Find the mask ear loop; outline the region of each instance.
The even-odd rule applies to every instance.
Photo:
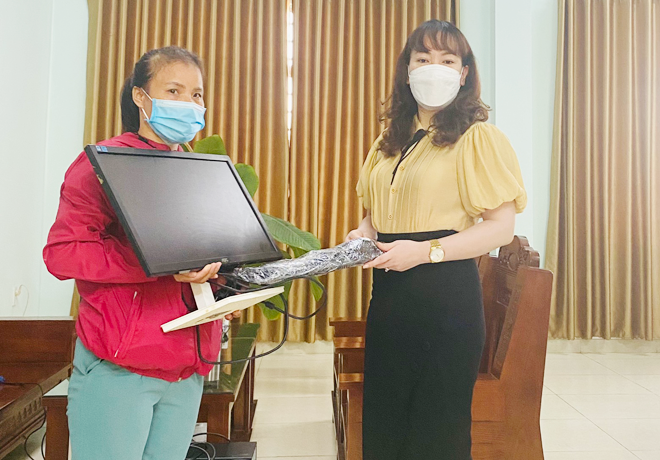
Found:
[[[147,116],[146,112],[143,107],[139,107],[145,117],[143,121],[148,122],[150,117],[148,116]],[[138,87],[150,100],[151,101],[153,102],[153,100],[150,96],[142,87]]]
[[[461,88],[466,83],[467,75],[463,75],[466,68],[470,69],[469,68],[467,65],[464,65],[461,70],[460,76]]]

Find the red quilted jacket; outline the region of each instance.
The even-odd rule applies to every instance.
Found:
[[[59,279],[75,279],[81,298],[76,330],[83,344],[95,355],[141,375],[172,381],[186,378],[195,373],[207,375],[213,367],[200,361],[197,354],[194,328],[188,328],[164,334],[159,326],[164,323],[181,316],[189,312],[181,296],[185,294],[188,305],[195,306],[189,284],[175,282],[173,276],[147,278],[101,186],[84,151],[77,158],[66,172],[56,219],[50,231],[43,255],[48,270]],[[215,360],[219,352],[221,334],[219,322],[212,322],[201,326],[202,352],[206,359]],[[168,145],[142,141],[134,132],[124,134],[99,143],[99,145],[168,150]]]

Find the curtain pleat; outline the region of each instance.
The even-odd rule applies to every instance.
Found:
[[[660,3],[656,0],[610,0],[594,2],[586,0],[562,0],[560,4],[557,85],[551,203],[546,266],[556,273],[550,331],[551,336],[559,338],[660,338],[660,223],[659,219],[660,192],[658,188],[660,144],[657,133],[660,116],[660,47],[657,40],[660,27]]]
[[[289,217],[292,223],[317,235],[325,248],[342,242],[347,233],[358,225],[364,214],[355,191],[360,169],[369,148],[382,129],[379,118],[392,87],[396,61],[409,34],[424,21],[433,18],[456,21],[457,2],[449,0],[293,0],[294,30],[293,97],[294,101],[291,140],[290,184],[291,196]],[[328,308],[313,319],[296,325],[289,334],[293,340],[309,341],[331,338],[327,317],[362,317],[366,312],[371,290],[371,273],[357,268],[333,273],[323,278],[328,290]],[[299,314],[311,311],[314,304],[307,285],[299,283],[292,290],[292,309]]]

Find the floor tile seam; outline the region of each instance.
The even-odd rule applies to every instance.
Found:
[[[604,367],[619,376],[648,391],[650,391],[650,390],[633,381],[626,377],[626,375],[638,375],[636,374],[625,374],[615,371],[617,370],[611,369],[605,365],[596,361],[590,357],[586,356],[587,358],[596,363]],[[639,374],[642,375],[658,375],[656,374]],[[590,374],[593,375],[600,375],[598,374]],[[655,394],[654,392],[651,393]]]
[[[632,452],[628,449],[620,442],[608,433],[601,427],[596,424],[593,420],[588,417],[578,409],[572,405],[567,401],[559,396],[563,401],[575,410],[580,414],[593,425],[604,434],[618,444],[625,450],[631,453],[632,455]]]

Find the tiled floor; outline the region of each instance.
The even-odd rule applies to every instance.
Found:
[[[660,353],[632,354],[610,353],[606,354],[548,353],[541,418],[541,424],[546,460],[660,460]],[[329,460],[336,458],[330,398],[332,358],[330,343],[317,343],[312,345],[291,344],[273,356],[264,358],[257,369],[256,393],[259,400],[253,439],[258,442],[259,459]]]
[[[546,460],[660,460],[660,353],[625,354],[621,353],[549,353],[547,357],[546,374],[541,417],[542,433]],[[314,344],[288,344],[280,351],[258,362],[255,396],[258,400],[253,438],[258,443],[259,460],[291,459],[296,460],[335,460],[336,454],[330,395],[332,383],[332,350],[329,342],[318,342]],[[38,443],[41,437],[38,433],[30,444],[30,451],[35,459],[40,459]],[[26,458],[20,448],[7,459],[22,460]],[[271,344],[259,344],[259,352],[269,348]]]

